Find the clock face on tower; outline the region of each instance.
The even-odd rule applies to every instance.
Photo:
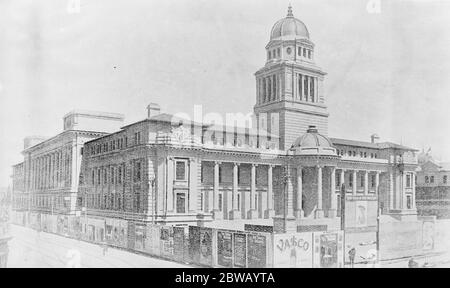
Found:
[[[292,47],[288,47],[286,51],[288,53],[286,54],[291,54],[292,49],[290,48]]]

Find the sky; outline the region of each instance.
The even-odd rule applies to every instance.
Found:
[[[354,0],[166,0],[162,1],[146,0],[1,0],[0,5],[0,151],[0,187],[11,183],[12,165],[22,161],[23,138],[32,135],[54,136],[63,130],[62,117],[71,110],[78,109],[123,113],[128,124],[146,117],[146,107],[151,101],[160,104],[163,112],[193,114],[194,105],[201,105],[204,113],[251,112],[255,103],[255,72],[265,64],[265,49],[273,23],[286,16],[287,6],[291,3],[294,15],[306,24],[315,47],[315,61],[327,73],[324,84],[326,103],[330,114],[328,135],[332,137],[370,141],[370,134],[377,133],[383,141],[392,141],[421,150],[430,148],[434,157],[443,161],[450,161],[449,109],[450,105],[450,1]]]

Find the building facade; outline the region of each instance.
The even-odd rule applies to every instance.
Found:
[[[267,49],[267,60],[264,67],[256,72],[256,104],[254,108],[257,124],[252,128],[243,129],[235,126],[220,127],[179,118],[169,114],[161,113],[158,104],[149,105],[147,119],[123,127],[118,131],[87,142],[81,170],[80,203],[91,217],[116,217],[129,220],[167,224],[211,224],[236,227],[242,223],[256,223],[272,225],[281,230],[287,230],[289,224],[324,223],[330,227],[339,226],[340,188],[343,183],[346,188],[346,223],[353,228],[375,226],[378,206],[383,213],[400,219],[417,217],[415,202],[416,150],[390,142],[377,142],[375,135],[367,142],[327,137],[328,115],[323,87],[325,73],[314,63],[314,47],[305,24],[294,17],[290,7],[287,15],[273,26]]]
[[[147,223],[183,225],[214,225],[237,228],[249,223],[274,226],[277,231],[295,230],[300,225],[325,225],[330,228],[338,228],[340,223],[341,187],[345,185],[345,212],[347,227],[356,229],[375,228],[378,206],[384,214],[400,219],[417,217],[415,191],[417,161],[414,149],[388,142],[379,142],[374,134],[368,142],[328,137],[328,114],[323,86],[326,73],[316,64],[314,58],[315,46],[304,23],[294,17],[290,7],[287,16],[276,23],[271,30],[264,67],[256,72],[256,103],[254,107],[255,124],[244,128],[236,125],[220,126],[196,122],[161,112],[158,104],[149,104],[147,119],[118,128],[123,122],[123,115],[74,111],[64,116],[64,131],[53,138],[37,141],[27,141],[23,152],[24,162],[14,166],[14,209],[46,214],[77,215],[77,211],[84,211],[87,217],[103,219],[108,218]]]
[[[450,218],[450,163],[440,163],[436,161],[427,153],[422,152],[419,158],[419,168],[417,172],[417,202],[418,214],[426,216],[431,215],[440,218]]]
[[[120,126],[123,121],[123,116],[119,114],[104,113],[83,111],[73,111],[64,116],[64,131],[50,139],[36,138],[26,138],[24,142],[24,162],[13,167],[13,200],[14,210],[21,211],[27,211],[35,213],[62,214],[71,215],[75,213],[81,161],[83,153],[83,144],[87,141],[103,136]]]

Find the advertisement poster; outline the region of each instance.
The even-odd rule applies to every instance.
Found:
[[[200,231],[200,258],[199,260],[200,264],[206,265],[208,266],[212,266],[212,236],[213,230],[210,228],[201,228]]]
[[[275,234],[274,237],[273,259],[274,263],[273,267],[280,268],[311,268],[313,261],[313,233],[309,232],[302,233],[282,234]]]
[[[342,259],[340,259],[339,255],[342,255],[342,248],[343,243],[342,241],[341,232],[336,232],[328,233],[324,232],[320,233],[315,232],[314,235],[314,267],[327,268],[337,268],[342,266]]]
[[[247,244],[248,250],[248,268],[266,268],[266,236],[258,234],[248,234],[247,236],[248,246]]]
[[[127,244],[127,248],[132,250],[135,249],[135,226],[136,226],[134,222],[130,221],[128,223]]]
[[[245,268],[246,266],[246,234],[234,233],[234,267]]]
[[[189,256],[192,262],[195,263],[200,264],[200,227],[194,226],[189,226]]]
[[[171,260],[174,254],[173,235],[173,230],[171,226],[163,226],[162,225],[160,234],[161,256],[169,257]]]
[[[356,203],[355,207],[356,211],[355,212],[356,220],[355,222],[357,227],[363,227],[367,226],[367,201],[355,201]]]
[[[179,261],[183,261],[184,255],[184,228],[182,227],[173,227],[174,248],[174,260]]]
[[[157,225],[148,225],[147,227],[145,241],[145,250],[151,254],[153,255],[160,256],[160,227]]]
[[[233,250],[232,243],[232,234],[231,232],[223,231],[219,231],[221,230],[217,231],[217,255],[218,265],[225,267],[232,267],[232,254]]]
[[[135,242],[134,246],[135,250],[140,251],[144,251],[144,247],[145,243],[144,244],[145,234],[145,226],[143,225],[136,225],[135,228]]]

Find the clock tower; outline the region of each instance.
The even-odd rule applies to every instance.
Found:
[[[307,130],[309,126],[315,125],[322,135],[327,135],[328,125],[328,114],[323,93],[323,81],[326,74],[315,64],[314,55],[314,43],[310,40],[310,36],[305,24],[293,16],[292,9],[289,5],[287,16],[275,23],[271,31],[270,40],[266,46],[267,58],[265,66],[256,72],[256,103],[254,107],[258,128],[280,136],[279,148],[285,150],[289,149],[295,140]]]

